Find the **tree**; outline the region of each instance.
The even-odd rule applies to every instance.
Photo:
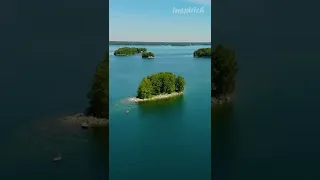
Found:
[[[152,97],[152,95],[153,89],[152,84],[150,80],[144,77],[141,82],[138,88],[137,95],[138,93],[137,98],[143,99],[150,98]]]
[[[152,94],[155,95],[162,94],[160,93],[164,91],[162,89],[163,87],[163,81],[162,77],[163,78],[160,74],[160,73],[156,74],[153,74],[148,76],[147,78],[151,81],[153,89],[153,90]]]
[[[153,58],[155,56],[154,53],[150,52],[142,52],[142,58],[151,58],[149,57]]]
[[[160,74],[164,77],[161,79],[163,80],[163,84],[162,82],[163,88],[161,89],[163,89],[162,93],[169,94],[173,93],[174,91],[175,93],[175,82],[176,78],[174,74],[169,72],[165,73]]]
[[[115,56],[126,56],[133,55],[143,52],[147,51],[147,49],[146,48],[142,48],[128,47],[124,47],[117,49],[114,53]]]
[[[211,54],[211,48],[201,48],[197,50],[194,52],[194,57],[209,57],[207,58],[211,57],[212,52]]]
[[[176,92],[182,92],[184,89],[185,81],[183,77],[182,76],[178,76],[175,81],[175,88]]]
[[[212,56],[211,71],[211,75],[212,85],[211,89],[212,93],[211,92],[212,96],[217,97],[222,96],[226,96],[230,94],[234,91],[235,87],[235,81],[237,70],[238,72],[237,63],[235,57],[235,52],[232,50],[225,47],[221,45],[217,45],[215,49]]]
[[[180,92],[184,90],[184,88],[185,82],[183,77],[181,76],[175,77],[177,76],[170,72],[159,72],[161,73],[152,74],[148,76],[145,78],[143,78],[138,88],[137,93],[138,93],[137,97],[143,99],[162,94],[170,94],[174,92]]]
[[[145,52],[148,50],[145,48],[136,48],[138,53]]]
[[[90,115],[100,118],[109,118],[109,58],[109,54],[106,54],[104,60],[97,66],[96,71],[94,75],[91,88],[88,94],[89,102],[89,106],[87,109],[87,114]]]

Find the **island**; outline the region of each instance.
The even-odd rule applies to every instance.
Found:
[[[129,56],[134,55],[140,53],[146,52],[147,50],[146,48],[142,48],[128,47],[124,47],[117,49],[114,53],[115,56]]]
[[[129,99],[129,101],[132,101],[137,103],[141,102],[150,101],[155,101],[157,100],[171,98],[177,96],[182,95],[184,90],[185,82],[184,78],[181,75],[177,76],[174,74],[170,72],[159,72],[161,73],[152,74],[148,76],[143,78],[138,87],[137,94],[137,96]]]
[[[211,57],[211,48],[201,48],[197,50],[193,53],[194,57],[198,57],[209,58]]]
[[[213,52],[211,60],[211,94],[212,104],[222,104],[231,100],[234,93],[235,87],[235,85],[236,75],[238,71],[235,53],[234,51],[222,45],[217,45]]]
[[[153,59],[155,57],[154,53],[150,52],[142,52],[142,58]]]
[[[68,116],[61,118],[64,122],[68,123],[81,125],[83,128],[94,127],[108,126],[109,120],[109,54],[106,54],[104,60],[99,63],[97,67],[91,83],[91,88],[87,95],[89,101],[89,105],[84,112],[81,112],[77,114]]]

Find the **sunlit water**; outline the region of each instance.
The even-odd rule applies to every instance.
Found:
[[[189,46],[183,47],[161,46],[138,46],[145,47],[150,51],[154,52],[156,57],[152,60],[144,59],[139,55],[124,57],[117,57],[112,54],[119,46],[109,46],[110,64],[110,179],[151,179],[156,180],[199,179],[206,180],[211,178],[210,151],[211,147],[210,140],[210,70],[210,59],[199,59],[193,58],[193,52],[203,46]],[[142,78],[150,74],[164,72],[171,72],[184,77],[186,82],[185,91],[183,96],[156,102],[150,102],[142,104],[136,104],[128,102],[127,99],[136,95],[137,88]],[[124,112],[129,109],[128,115]]]

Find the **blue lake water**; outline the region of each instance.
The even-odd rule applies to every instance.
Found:
[[[193,58],[193,52],[202,46],[187,46],[183,47],[165,46],[134,46],[137,47],[145,47],[150,51],[155,53],[156,58],[152,60],[142,59],[140,55],[124,57],[117,57],[113,55],[114,50],[122,46],[113,45],[109,45],[110,67],[110,179],[148,179],[159,180],[196,179],[207,180],[211,179],[211,168],[210,117],[211,113],[210,96],[211,81],[210,72],[210,59],[199,59]],[[136,95],[137,88],[142,78],[150,74],[164,72],[172,72],[185,78],[186,83],[184,95],[173,99],[147,103],[138,105],[129,103],[127,99]],[[131,112],[124,114],[127,109]]]
[[[69,180],[74,179],[81,180],[108,179],[108,133],[106,129],[84,131],[78,126],[72,127],[61,124],[56,118],[81,111],[88,105],[87,95],[96,65],[102,60],[108,48],[107,42],[108,38],[108,17],[104,15],[108,10],[108,1],[91,2],[79,0],[61,1],[63,0],[45,1],[36,0],[31,2],[16,0],[18,1],[0,1],[0,20],[4,23],[0,31],[0,100],[0,119],[2,126],[0,133],[1,146],[0,151],[0,180],[20,180],[24,179],[43,180]],[[52,160],[58,150],[61,154],[63,160],[59,163],[53,163]]]

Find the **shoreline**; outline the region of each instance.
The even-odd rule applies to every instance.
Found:
[[[129,98],[128,101],[137,103],[141,102],[156,101],[170,98],[178,96],[183,95],[183,92],[173,92],[175,93],[167,94],[163,94],[157,95],[147,99],[142,99],[134,97]]]
[[[88,123],[86,124],[90,127],[107,127],[109,124],[109,119],[103,118],[99,118],[91,116],[87,116],[82,113],[77,114],[68,116],[65,116],[59,119],[64,123],[70,124],[77,125],[81,126],[83,123]]]
[[[230,102],[231,102],[232,98],[232,95],[226,95],[228,96],[213,97],[211,97],[211,104],[214,105],[219,105],[224,104]]]

